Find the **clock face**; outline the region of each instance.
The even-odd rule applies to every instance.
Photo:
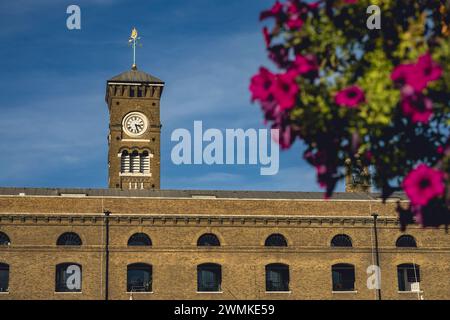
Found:
[[[144,133],[147,129],[147,121],[146,116],[142,114],[137,112],[135,112],[128,114],[124,119],[123,124],[123,128],[126,133],[131,136],[138,136]]]

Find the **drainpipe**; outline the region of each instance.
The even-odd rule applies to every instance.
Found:
[[[378,213],[373,213],[372,216],[374,220],[373,219],[373,224],[375,243],[376,263],[378,270],[380,270],[379,251],[378,243],[377,224]],[[379,289],[377,289],[377,298],[378,300],[382,300],[381,293],[381,283],[379,283]]]
[[[104,212],[105,218],[104,217],[105,227],[105,276],[105,300],[109,300],[109,217],[111,213],[110,211],[106,211]]]

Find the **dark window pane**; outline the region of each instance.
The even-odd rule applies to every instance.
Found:
[[[152,292],[152,266],[147,264],[143,264],[139,263],[140,264],[132,264],[127,267],[127,292]]]
[[[409,235],[402,235],[397,239],[396,244],[397,247],[417,247],[416,241],[415,241],[414,237],[413,237]]]
[[[411,291],[412,289],[412,284],[415,283],[419,283],[420,281],[420,268],[418,265],[410,264],[403,264],[398,266],[397,265],[398,285],[399,291]]]
[[[354,291],[355,289],[354,285],[355,281],[355,273],[353,265],[343,264],[338,264],[333,266],[332,267],[332,273],[333,291]]]
[[[80,238],[78,234],[72,232],[68,232],[63,234],[58,238],[57,243],[58,246],[81,246],[82,244],[81,238]]]
[[[4,246],[10,245],[10,240],[7,234],[6,234],[2,232],[0,232],[0,245],[6,245]]]
[[[198,286],[197,290],[200,292],[221,292],[221,266],[216,264],[204,264],[197,267],[197,274]]]
[[[220,242],[216,235],[212,234],[203,234],[198,240],[197,245],[200,246],[220,246]]]
[[[137,233],[133,235],[132,235],[128,241],[128,246],[151,246],[152,244],[150,237],[147,234],[143,233]]]
[[[8,292],[9,290],[9,265],[0,263],[0,292]]]
[[[287,246],[287,242],[285,237],[283,235],[279,234],[272,234],[267,238],[265,242],[265,246],[285,247]]]
[[[266,265],[266,291],[289,291],[289,268],[287,265],[277,264]]]
[[[56,292],[81,292],[82,270],[80,265],[73,263],[63,263],[65,264],[60,264],[56,266],[56,283],[55,288]]]
[[[352,243],[351,239],[348,235],[342,234],[338,235],[337,235],[332,239],[331,244],[332,247],[352,247]]]

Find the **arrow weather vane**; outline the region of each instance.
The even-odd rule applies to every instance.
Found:
[[[139,43],[140,37],[138,37],[138,32],[136,28],[134,27],[133,27],[129,41],[128,41],[131,46],[132,46],[133,50],[133,63],[132,68],[133,70],[137,69],[136,60],[136,47]]]

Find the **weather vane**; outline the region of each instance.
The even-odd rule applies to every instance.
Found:
[[[132,46],[133,50],[133,62],[132,69],[137,69],[136,60],[136,46],[141,44],[139,43],[140,37],[138,37],[138,32],[136,28],[134,27],[133,27],[129,41],[129,44]]]

